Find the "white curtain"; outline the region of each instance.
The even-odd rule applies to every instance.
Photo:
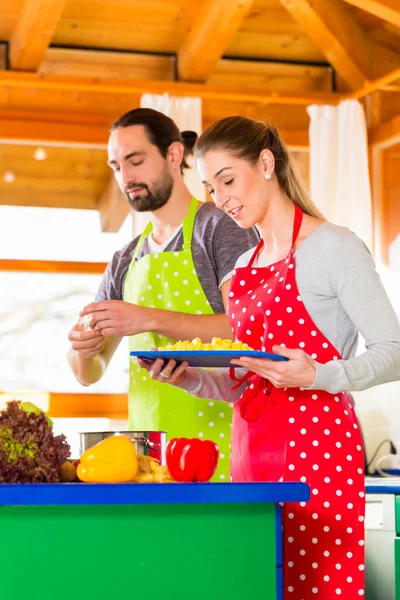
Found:
[[[166,94],[143,94],[139,105],[144,108],[151,108],[163,113],[170,117],[177,125],[180,131],[188,130],[194,131],[200,136],[202,129],[202,103],[201,98],[195,97],[177,97]],[[192,194],[200,200],[205,200],[205,192],[200,179],[199,175],[193,165],[191,157],[188,162],[192,168],[185,171],[185,182]]]
[[[370,183],[368,165],[368,149],[366,121],[362,105],[356,100],[345,100],[337,106],[326,106],[312,105],[307,108],[310,119],[310,191],[312,199],[328,220],[351,229],[372,249],[372,212]]]
[[[174,120],[180,131],[188,130],[195,131],[199,136],[202,129],[202,103],[200,98],[180,97],[175,97],[168,94],[154,94],[146,93],[141,96],[140,105],[143,108],[151,108],[165,114]],[[192,167],[186,170],[184,177],[185,182],[192,194],[200,200],[205,200],[205,192],[196,169],[194,168],[192,157],[189,157],[188,163]],[[149,221],[149,217],[147,213],[134,213],[132,221],[133,231],[134,238],[143,231]]]

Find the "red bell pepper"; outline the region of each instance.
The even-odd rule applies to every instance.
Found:
[[[218,463],[219,451],[218,445],[209,440],[201,440],[197,438],[174,438],[169,441],[166,451],[166,460],[169,472],[173,479],[182,482],[208,482],[214,474]]]

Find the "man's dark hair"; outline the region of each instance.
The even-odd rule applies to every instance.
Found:
[[[187,162],[187,158],[192,152],[197,139],[197,134],[192,131],[186,131],[180,132],[177,126],[173,120],[164,114],[155,110],[147,108],[138,108],[129,111],[114,122],[111,127],[111,132],[120,128],[124,128],[136,125],[143,125],[145,128],[151,143],[157,147],[161,155],[166,158],[168,149],[173,142],[178,142],[182,143],[185,149],[181,165],[181,172],[189,167]]]

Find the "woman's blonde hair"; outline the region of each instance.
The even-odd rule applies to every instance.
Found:
[[[325,221],[325,218],[312,201],[299,173],[296,163],[289,153],[276,127],[266,123],[239,116],[231,116],[215,122],[204,131],[198,140],[195,147],[195,157],[198,158],[205,155],[209,151],[219,149],[225,150],[234,156],[245,160],[252,164],[256,164],[263,149],[271,150],[275,160],[275,173],[280,186],[292,202],[298,205],[305,214]]]

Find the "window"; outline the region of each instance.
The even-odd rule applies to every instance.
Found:
[[[28,391],[43,390],[56,392],[123,393],[128,390],[128,351],[127,340],[122,341],[103,379],[89,388],[81,386],[75,379],[66,361],[66,354],[69,347],[68,332],[77,319],[79,312],[84,305],[92,301],[100,283],[101,275],[30,272],[10,272],[0,269],[0,390]],[[118,233],[101,233],[98,211],[0,206],[0,258],[100,262],[108,262],[114,253],[132,239],[132,221],[129,215]]]

